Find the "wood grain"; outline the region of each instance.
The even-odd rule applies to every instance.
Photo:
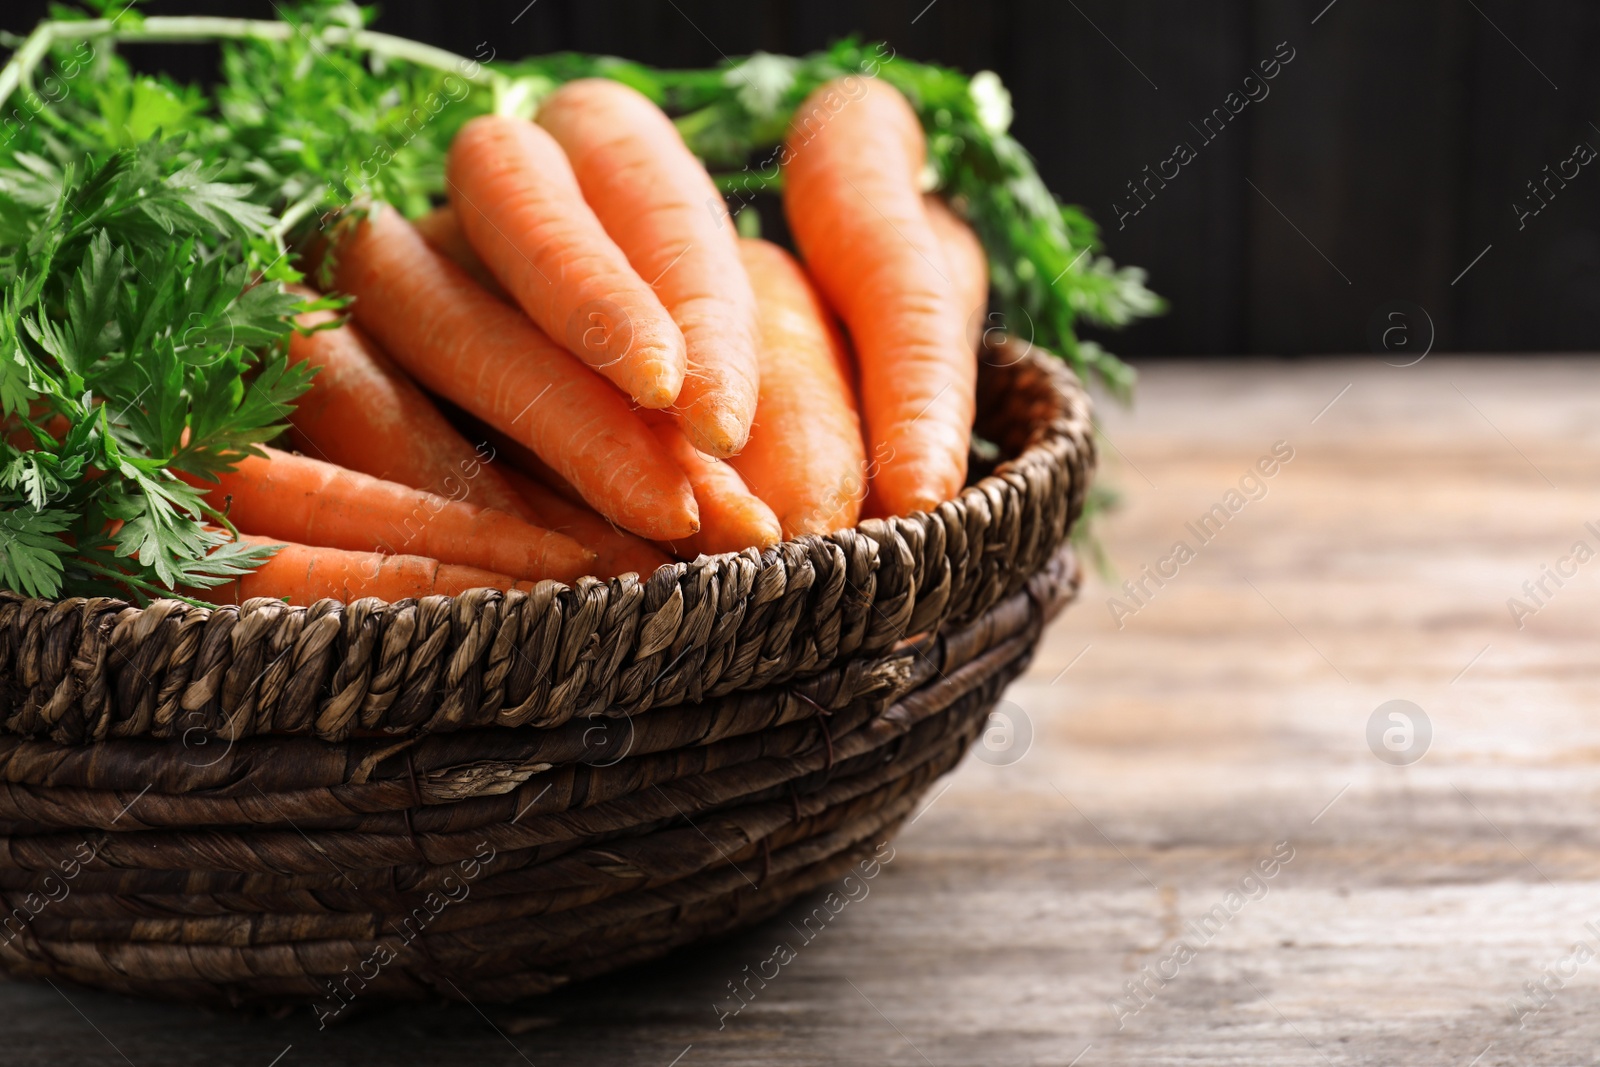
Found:
[[[1295,455],[1120,631],[1105,604],[1115,590],[1096,580],[1053,629],[1028,676],[1008,693],[1013,718],[1031,723],[1032,746],[971,757],[932,794],[879,876],[806,941],[796,928],[820,898],[737,938],[613,979],[514,1008],[443,1006],[378,1011],[323,1033],[307,1017],[242,1019],[46,986],[1,985],[6,1065],[105,1065],[557,1064],[1062,1064],[1471,1064],[1586,1064],[1600,1041],[1600,959],[1572,965],[1544,1009],[1516,1020],[1507,1004],[1582,941],[1600,949],[1600,849],[1600,672],[1594,655],[1600,558],[1587,564],[1518,631],[1505,600],[1600,525],[1600,397],[1591,363],[1535,359],[1429,360],[1403,371],[1369,360],[1147,367],[1137,409],[1105,412],[1107,472],[1126,502],[1102,533],[1125,577],[1162,556],[1278,440]],[[1372,710],[1394,697],[1417,702],[1433,722],[1432,748],[1411,767],[1380,763],[1364,739]],[[1184,941],[1196,953],[1120,1027],[1110,1004]],[[785,942],[796,955],[719,1030],[730,983],[759,968]],[[1245,880],[1276,848],[1293,853],[1271,879]]]

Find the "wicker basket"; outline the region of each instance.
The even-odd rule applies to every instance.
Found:
[[[953,767],[1078,581],[1066,534],[1080,511],[1094,459],[1087,396],[1053,357],[992,348],[981,374],[978,429],[1006,458],[934,514],[864,523],[853,531],[662,568],[654,576],[394,603],[325,601],[304,609],[261,600],[212,611],[163,600],[141,609],[110,599],[38,601],[0,592],[0,967],[11,972],[173,1000],[312,1004],[337,1017],[351,1001],[433,997],[502,1001],[539,993],[753,923],[860,862],[895,830],[933,779]]]

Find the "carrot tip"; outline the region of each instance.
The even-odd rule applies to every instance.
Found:
[[[701,452],[719,459],[725,459],[736,455],[743,450],[749,435],[749,427],[730,414],[703,419],[686,416],[681,422],[693,446]]]
[[[635,401],[643,407],[651,409],[666,409],[676,402],[681,385],[680,380],[678,389],[671,389],[665,382],[642,390],[634,397]]]

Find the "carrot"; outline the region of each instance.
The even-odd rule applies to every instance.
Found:
[[[445,415],[467,436],[483,440],[495,457],[505,465],[500,468],[503,474],[523,474],[555,491],[572,503],[585,506],[582,495],[529,448],[474,416],[447,402],[442,402],[441,407]],[[507,478],[526,500],[520,481],[514,477]],[[543,516],[541,512],[538,521],[543,524]]]
[[[726,461],[704,454],[695,447],[678,421],[653,412],[648,420],[661,443],[672,455],[692,485],[702,525],[697,535],[672,546],[679,555],[714,554],[738,551],[751,546],[762,548],[778,543],[782,538],[781,525],[770,507],[753,494],[737,471]]]
[[[265,447],[265,456],[246,457],[233,471],[221,474],[215,487],[194,477],[189,481],[205,491],[216,508],[227,504],[230,521],[246,532],[334,548],[426,555],[447,563],[469,565],[523,579],[570,581],[589,572],[593,554],[567,537],[530,524],[508,514],[439,496],[306,457]]]
[[[636,273],[585,202],[564,153],[547,132],[531,122],[506,116],[484,115],[469,121],[456,136],[448,156],[447,185],[461,228],[485,264],[537,325],[647,408],[665,408],[678,398],[685,372],[684,338],[656,295]]]
[[[579,493],[567,481],[527,447],[467,413],[455,409],[447,414],[460,418],[463,432],[482,436],[503,462],[501,472],[538,515],[537,524],[566,534],[595,552],[594,575],[610,578],[630,570],[647,577],[661,565],[672,562],[670,557],[655,545],[620,528],[588,507]]]
[[[619,528],[584,504],[576,490],[529,449],[466,413],[460,413],[474,433],[481,433],[505,464],[501,471],[537,514],[540,525],[565,534],[592,550],[597,557],[592,572],[596,577],[609,578],[631,571],[647,577],[660,566],[671,562],[671,558],[650,542]]]
[[[336,278],[340,289],[356,297],[355,316],[418,381],[531,448],[576,488],[593,508],[622,527],[651,539],[686,538],[699,529],[694,494],[686,478],[623,397],[602,378],[551,341],[518,311],[490,296],[455,265],[433,251],[394,209],[381,207],[356,228],[340,253]]]
[[[672,121],[639,91],[609,79],[590,78],[571,81],[545,100],[537,119],[564,149],[585,199],[638,274],[649,282],[681,331],[687,348],[687,373],[676,407],[692,440],[700,450],[722,458],[740,452],[747,438],[757,405],[759,376],[755,298],[740,266],[735,230],[724,223],[723,198],[697,158],[687,148]]]
[[[531,520],[533,516],[519,496],[486,462],[484,456],[448,423],[425,394],[353,324],[290,337],[290,358],[318,368],[311,389],[302,396],[290,417],[296,442],[306,452],[339,466],[455,499],[463,499]],[[336,319],[334,311],[304,313],[296,320],[306,329]],[[296,286],[293,290],[312,300],[319,294]]]
[[[528,589],[532,583],[518,582],[508,576],[469,566],[444,563],[426,557],[345,550],[279,542],[269,538],[245,535],[240,540],[257,545],[279,545],[278,552],[256,570],[215,588],[187,590],[193,597],[219,604],[240,604],[257,597],[286,599],[292,605],[306,606],[327,598],[348,602],[372,596],[390,602],[430,595],[454,596],[473,588]]]
[[[648,577],[661,565],[672,562],[669,556],[650,542],[621,529],[586,505],[578,492],[527,447],[451,404],[440,402],[444,414],[469,437],[484,440],[495,460],[499,473],[516,490],[533,514],[535,524],[568,536],[592,551],[596,557],[589,573],[606,579],[631,571]]]
[[[798,263],[781,247],[759,239],[740,242],[744,266],[757,295],[761,330],[761,392],[755,425],[745,450],[730,461],[751,490],[777,513],[785,537],[827,533],[856,524],[866,487],[866,460],[843,341],[826,308]]]
[[[507,477],[540,516],[542,523],[551,529],[564,534],[593,551],[596,557],[591,573],[600,578],[612,578],[631,571],[647,579],[661,566],[671,563],[671,558],[649,542],[616,527],[586,506],[573,502],[532,476],[514,470],[507,472]]]
[[[989,291],[988,258],[980,240],[969,224],[964,220],[937,194],[927,193],[923,198],[927,215],[946,257],[957,294],[958,304],[965,317],[969,350],[976,352],[985,331]]]
[[[839,310],[856,345],[860,371],[861,409],[876,470],[868,506],[877,515],[899,515],[930,510],[962,489],[975,402],[976,360],[966,343],[962,308],[941,246],[924,209],[917,182],[925,156],[924,136],[914,113],[899,92],[877,79],[849,77],[825,84],[806,99],[795,116],[785,150],[785,210],[808,269],[833,307]]]
[[[419,234],[435,249],[460,267],[488,292],[509,303],[515,303],[473,249],[461,227],[454,208],[447,203],[412,221]]]

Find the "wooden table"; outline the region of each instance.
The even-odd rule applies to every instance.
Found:
[[[744,935],[640,971],[516,1008],[429,1005],[382,1012],[321,1033],[309,1018],[243,1019],[47,986],[0,985],[3,1064],[300,1067],[340,1064],[929,1064],[1474,1064],[1592,1064],[1600,1043],[1600,945],[1600,686],[1594,614],[1600,559],[1566,562],[1578,540],[1600,551],[1600,374],[1585,361],[1433,358],[1403,370],[1373,360],[1148,366],[1135,411],[1104,410],[1105,476],[1126,498],[1102,533],[1124,578],[1161,566],[1172,576],[1133,599],[1094,580],[1051,632],[1030,673],[1008,693],[1016,731],[935,788],[880,876],[807,945],[784,916]],[[797,956],[718,1028],[729,988],[787,940]],[[1411,700],[1431,723],[1431,744],[1414,763],[1421,733],[1383,715],[1374,749],[1367,724],[1382,703]],[[1521,587],[1549,566],[1569,573],[1535,601]],[[1245,477],[1283,441],[1272,477]],[[1210,512],[1216,532],[1203,541],[1189,525]],[[1534,610],[1513,620],[1509,597]]]

